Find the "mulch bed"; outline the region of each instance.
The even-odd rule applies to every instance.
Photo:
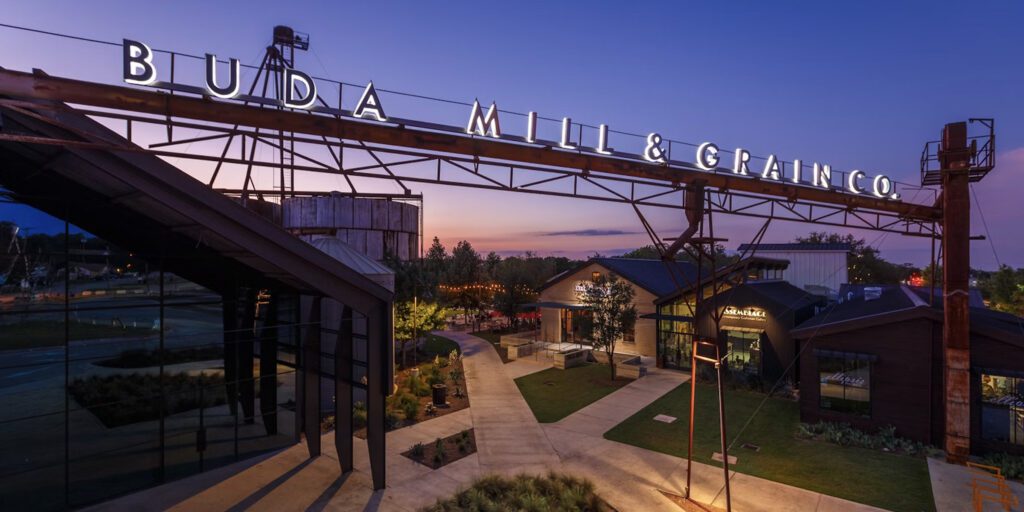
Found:
[[[476,452],[477,448],[473,429],[469,429],[444,438],[439,438],[433,442],[419,444],[402,453],[401,455],[433,469],[437,469],[466,457]]]
[[[466,384],[462,357],[454,365],[443,368],[442,371],[445,375],[453,369],[457,369],[463,376],[456,385],[450,379],[445,382],[448,388],[447,405],[435,408],[433,414],[427,414],[428,404],[432,404],[432,396],[417,397],[420,404],[419,411],[414,422],[403,418],[397,427],[387,430],[390,431],[417,423],[456,412],[469,407],[470,404]],[[416,367],[429,366],[433,361],[433,356],[420,355],[415,365],[410,364],[408,368],[400,369],[396,376],[396,382],[402,387],[409,377],[411,368]],[[366,428],[355,429],[354,436],[362,439],[366,439]],[[456,386],[461,392],[461,396],[454,396]],[[399,391],[408,391],[400,388]]]

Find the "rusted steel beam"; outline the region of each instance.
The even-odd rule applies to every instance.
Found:
[[[386,145],[559,167],[686,184],[704,181],[709,188],[761,194],[796,201],[807,201],[893,213],[908,218],[923,220],[937,220],[942,216],[939,208],[788,184],[781,182],[709,172],[680,166],[648,163],[642,161],[565,151],[549,147],[410,128],[405,126],[363,121],[351,118],[310,114],[306,112],[262,108],[205,98],[168,94],[156,91],[3,70],[0,74],[0,95],[26,99],[50,100],[82,105],[266,129],[280,130],[324,137],[341,138]]]
[[[940,157],[942,169],[942,208],[946,213],[943,217],[943,304],[944,312],[943,335],[945,401],[945,434],[944,445],[949,462],[965,464],[970,453],[970,431],[971,417],[970,394],[970,323],[968,302],[970,221],[969,171],[970,153],[967,143],[967,127],[965,122],[947,124],[944,129]]]

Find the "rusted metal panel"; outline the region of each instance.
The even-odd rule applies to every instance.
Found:
[[[943,291],[944,301],[943,346],[945,369],[946,448],[948,461],[964,464],[969,453],[971,403],[970,398],[970,326],[968,294],[970,263],[970,232],[969,163],[970,153],[967,149],[966,123],[952,123],[945,126],[940,156],[943,168],[942,186],[943,232]]]

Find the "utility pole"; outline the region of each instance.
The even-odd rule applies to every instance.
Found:
[[[945,434],[944,445],[949,463],[965,464],[970,453],[970,430],[971,418],[970,395],[970,327],[968,294],[970,263],[970,201],[969,197],[970,167],[974,151],[968,144],[967,122],[948,123],[944,128],[941,145],[938,155],[941,169],[941,205],[943,213],[942,251],[944,256],[943,275],[943,304],[944,312],[943,335],[945,401]]]

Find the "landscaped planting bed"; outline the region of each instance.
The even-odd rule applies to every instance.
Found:
[[[444,438],[439,438],[430,443],[418,443],[401,455],[432,468],[436,469],[461,459],[476,452],[476,443],[473,429],[469,429]]]
[[[926,460],[923,456],[888,453],[877,449],[838,445],[829,442],[804,439],[799,436],[799,403],[787,399],[769,398],[754,416],[755,411],[765,398],[765,394],[741,390],[727,390],[725,398],[730,448],[729,455],[738,457],[737,463],[729,466],[735,471],[857,502],[896,511],[935,510]],[[608,439],[684,458],[687,452],[690,386],[686,383],[674,389],[606,433]],[[694,460],[719,467],[721,462],[712,461],[712,454],[720,451],[717,392],[713,385],[698,384],[694,454]],[[673,423],[653,420],[659,414],[678,418]],[[748,450],[744,445],[758,448]]]
[[[398,388],[386,401],[385,429],[390,431],[458,411],[469,407],[469,399],[465,384],[465,377],[460,349],[453,340],[430,334],[415,359],[405,368],[398,366],[394,378]],[[354,404],[353,421],[354,436],[365,439],[366,405],[360,401]],[[446,407],[432,407],[432,385],[436,383],[446,384],[447,388]],[[331,415],[321,421],[321,430],[327,432],[334,428],[335,417]]]
[[[143,374],[133,373],[104,376],[94,376],[84,379],[73,380],[69,386],[69,392],[78,404],[91,411],[108,429],[134,423],[160,419],[161,377],[156,374]],[[221,373],[198,376],[182,372],[163,375],[163,395],[165,399],[164,415],[170,415],[202,407],[210,407],[226,404],[225,381]]]
[[[474,482],[472,486],[445,500],[440,500],[435,504],[422,510],[429,512],[450,512],[471,510],[478,511],[556,511],[611,512],[615,510],[594,493],[594,485],[589,481],[555,473],[550,473],[544,477],[521,474],[511,478],[496,476],[486,476]]]

